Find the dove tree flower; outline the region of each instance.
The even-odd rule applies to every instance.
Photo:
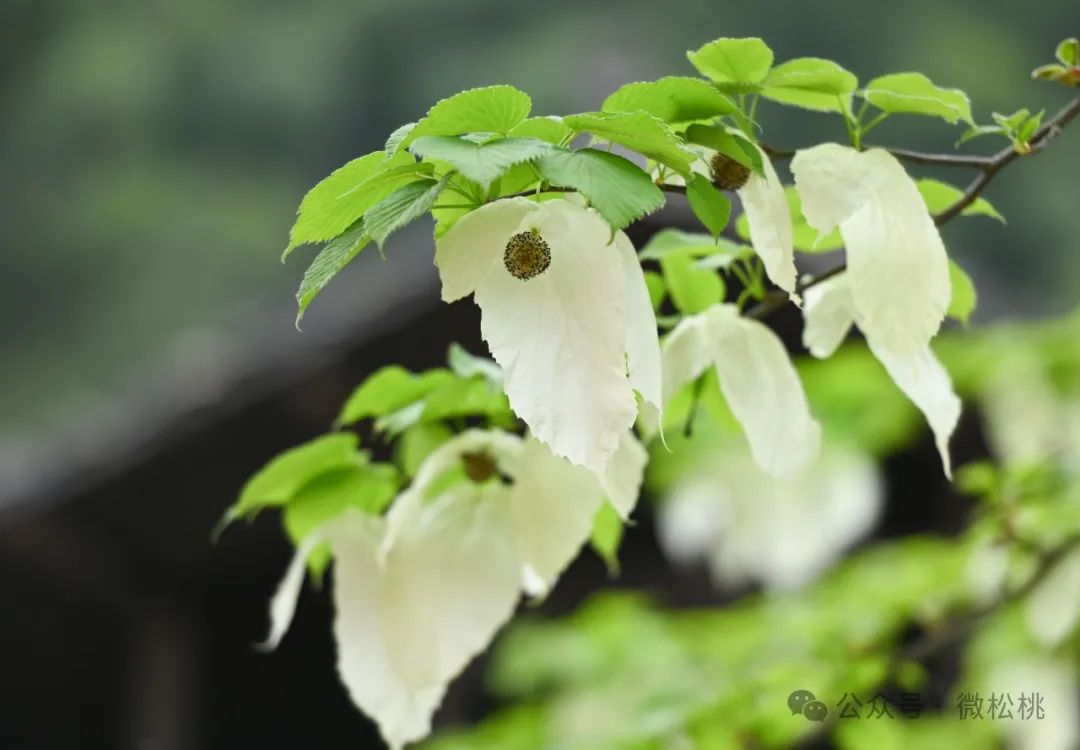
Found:
[[[946,475],[951,476],[948,441],[958,422],[961,407],[947,372],[928,345],[944,319],[951,295],[947,258],[942,240],[913,181],[894,157],[883,150],[858,151],[834,144],[824,144],[797,153],[791,165],[807,222],[824,235],[839,225],[847,250],[848,270],[806,291],[804,343],[815,357],[830,357],[855,323],[866,337],[869,347],[896,383],[925,415],[933,431]]]
[[[838,559],[846,548],[870,531],[879,515],[882,503],[882,484],[873,461],[858,452],[832,446],[802,474],[778,480],[764,472],[740,446],[717,446],[716,455],[687,471],[660,503],[658,528],[659,538],[666,555],[677,563],[691,563],[704,558],[716,583],[732,585],[755,580],[771,588],[791,588],[805,585]]]
[[[394,749],[425,737],[448,684],[489,642],[512,615],[521,592],[534,596],[544,594],[589,537],[595,515],[606,498],[625,519],[636,502],[646,458],[644,449],[629,432],[621,436],[603,480],[551,452],[537,440],[496,430],[467,430],[441,446],[426,459],[411,485],[397,498],[385,518],[351,510],[329,522],[300,545],[271,605],[271,630],[265,646],[275,648],[289,626],[304,576],[306,559],[319,544],[328,543],[334,556],[335,637],[338,645],[338,673],[355,704],[375,720],[386,742]]]
[[[596,212],[566,199],[536,202],[523,197],[495,201],[466,215],[436,243],[435,259],[441,277],[443,300],[450,302],[472,294],[482,313],[481,332],[505,376],[504,387],[513,409],[526,423],[533,434],[557,454],[602,476],[623,435],[634,423],[637,413],[634,391],[659,410],[661,397],[660,360],[657,327],[644,276],[632,244],[623,232],[614,232]]]
[[[666,338],[662,348],[664,399],[669,399],[684,385],[700,376],[711,365],[716,370],[721,390],[730,408],[743,427],[754,459],[770,475],[778,477],[799,473],[816,457],[820,446],[820,426],[812,416],[798,375],[780,339],[763,323],[741,316],[736,305],[718,304],[697,315],[684,318]]]

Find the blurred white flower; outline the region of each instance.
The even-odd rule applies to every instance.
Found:
[[[623,433],[633,425],[637,414],[634,390],[656,409],[661,408],[660,358],[656,323],[642,271],[632,244],[622,231],[615,233],[596,212],[570,200],[558,199],[540,203],[519,197],[492,202],[464,216],[436,245],[435,260],[440,272],[443,301],[451,302],[472,293],[482,313],[481,333],[505,375],[505,390],[515,412],[527,423],[532,433],[558,454],[602,477]]]
[[[927,343],[906,355],[901,355],[863,326],[855,307],[848,273],[844,273],[808,289],[805,294],[803,342],[812,355],[819,358],[828,358],[843,341],[853,323],[857,323],[866,336],[869,349],[883,365],[892,379],[925,416],[933,432],[946,476],[951,477],[951,462],[948,444],[959,420],[961,404],[953,389],[950,377]]]
[[[646,458],[644,449],[629,432],[622,435],[604,481],[557,456],[539,441],[499,431],[469,430],[442,445],[426,459],[409,488],[401,493],[384,519],[351,510],[311,536],[299,548],[271,604],[271,627],[266,646],[275,648],[289,626],[303,579],[307,557],[318,544],[329,543],[334,559],[335,636],[338,646],[338,672],[354,703],[375,720],[386,742],[395,749],[425,737],[447,686],[490,641],[512,614],[522,590],[533,596],[545,593],[590,535],[595,514],[606,498],[626,517],[636,502]],[[464,469],[466,475],[443,489],[449,476]]]
[[[790,475],[802,470],[816,457],[820,446],[820,426],[811,415],[800,380],[780,339],[761,322],[741,316],[735,304],[717,304],[697,315],[684,318],[664,341],[662,355],[665,402],[686,383],[698,378],[711,364],[716,370],[721,390],[730,408],[743,427],[754,458],[765,471],[774,476]]]
[[[1075,750],[1080,744],[1080,715],[1077,704],[1077,676],[1075,667],[1060,659],[1033,658],[1005,663],[992,672],[990,683],[999,694],[1007,694],[1013,699],[1012,716],[994,720],[1003,722],[1009,749],[1014,750]],[[1029,704],[1030,717],[1020,713],[1018,703],[1020,696],[1026,696],[1029,702],[1041,701],[1042,714],[1040,718],[1036,706]]]
[[[820,459],[802,475],[777,480],[762,471],[742,449],[721,450],[711,461],[686,475],[660,504],[658,529],[661,545],[670,559],[683,564],[705,558],[714,580],[725,585],[757,580],[769,588],[792,588],[808,583],[839,559],[845,549],[872,529],[882,505],[882,485],[873,461],[859,454],[835,448],[825,451]]]
[[[1041,644],[1049,648],[1056,646],[1075,630],[1080,621],[1080,549],[1075,549],[1057,563],[1047,576],[1029,596],[1025,606],[1025,614],[1028,627]]]

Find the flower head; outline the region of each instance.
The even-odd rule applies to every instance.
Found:
[[[519,197],[492,202],[464,216],[436,245],[436,258],[445,302],[454,301],[472,293],[482,313],[481,330],[494,358],[504,370],[506,393],[515,412],[527,423],[533,435],[561,456],[602,476],[623,435],[632,425],[637,414],[634,390],[655,407],[660,408],[660,360],[656,323],[641,268],[632,244],[622,232],[614,233],[596,212],[564,199],[536,202]]]
[[[590,536],[594,517],[606,498],[625,518],[636,503],[646,457],[644,449],[629,432],[621,435],[604,479],[555,455],[540,441],[495,430],[468,430],[442,445],[424,461],[411,485],[398,496],[385,519],[351,510],[328,524],[300,545],[271,605],[271,631],[266,645],[274,647],[288,628],[303,579],[306,558],[319,544],[328,543],[334,556],[335,637],[338,644],[338,672],[354,703],[375,720],[392,749],[425,737],[449,682],[490,642],[500,627],[511,617],[523,589],[530,596],[544,594]]]

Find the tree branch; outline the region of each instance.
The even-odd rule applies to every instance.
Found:
[[[1038,153],[1060,134],[1067,125],[1080,114],[1080,96],[1064,107],[1041,127],[1030,139],[1031,150],[1023,154],[1010,145],[991,157],[969,157],[933,154],[926,154],[898,149],[887,149],[897,158],[920,164],[976,167],[981,171],[963,193],[949,208],[934,216],[936,226],[942,226],[958,216],[979,198],[991,181],[1002,169],[1021,157]],[[789,296],[782,291],[773,289],[761,301],[745,313],[748,317],[761,319],[783,306]],[[800,284],[797,291],[800,295],[808,289],[837,275],[846,269],[846,264],[842,264]],[[781,159],[791,155],[795,152],[776,150],[763,146],[767,153]]]

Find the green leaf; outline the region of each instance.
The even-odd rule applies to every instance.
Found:
[[[402,433],[396,447],[395,459],[406,476],[411,477],[415,475],[421,465],[428,455],[452,437],[453,433],[446,425],[436,422],[414,425]]]
[[[643,260],[661,260],[672,254],[686,254],[695,259],[720,255],[732,257],[745,253],[749,248],[722,238],[718,239],[704,233],[693,233],[673,228],[665,228],[652,236],[642,249],[639,258]]]
[[[511,86],[505,85],[492,86],[467,90],[436,103],[427,114],[398,144],[398,148],[403,148],[422,136],[461,135],[468,133],[494,133],[506,135],[516,126],[525,120],[531,109],[531,100],[527,94]]]
[[[729,200],[707,177],[694,173],[687,185],[687,198],[693,212],[714,237],[720,237],[730,218],[732,208]]]
[[[483,416],[503,421],[511,414],[508,399],[501,389],[496,387],[483,375],[477,375],[467,379],[455,378],[439,386],[425,396],[419,420],[423,422],[469,416]]]
[[[303,486],[315,478],[329,471],[346,467],[362,465],[366,460],[365,454],[358,451],[359,438],[353,433],[332,433],[317,438],[279,454],[248,480],[242,489],[238,501],[226,512],[225,522],[238,518],[253,515],[265,507],[282,506],[289,502]]]
[[[601,506],[594,517],[593,528],[590,538],[590,545],[594,550],[604,561],[611,574],[617,574],[619,569],[618,552],[624,533],[624,526],[623,521],[611,503],[605,501]]]
[[[355,226],[324,246],[305,272],[296,296],[298,307],[296,322],[298,326],[310,304],[332,279],[349,264],[370,241],[370,236],[366,233],[362,219]]]
[[[947,311],[947,315],[967,324],[977,305],[977,294],[976,289],[969,275],[954,261],[950,259],[949,264],[949,275],[952,293],[951,300]]]
[[[394,130],[388,138],[384,147],[385,154],[396,154],[402,142],[411,132],[416,127],[417,123],[411,122],[403,125]]]
[[[740,163],[755,172],[762,173],[763,165],[761,154],[752,141],[736,130],[720,127],[697,124],[693,124],[687,128],[684,135],[688,142],[697,144],[721,153]]]
[[[296,545],[350,508],[374,515],[380,514],[393,501],[400,484],[397,468],[389,464],[366,464],[335,469],[320,475],[304,485],[283,510],[282,521],[287,534]],[[333,557],[329,545],[323,544],[312,551],[308,558],[308,566],[314,576],[320,577]]]
[[[935,179],[925,178],[917,181],[916,185],[930,213],[937,214],[946,210],[962,197],[963,193],[960,189]],[[984,198],[980,197],[961,212],[964,216],[983,215],[997,220],[1004,224],[1006,219]]]
[[[457,136],[425,136],[414,141],[409,148],[417,155],[446,162],[467,178],[477,183],[486,191],[492,182],[500,177],[514,165],[535,159],[551,151],[554,146],[544,141],[532,138],[507,138],[480,144],[474,143]]]
[[[593,149],[583,149],[576,151],[559,151],[540,158],[536,165],[541,176],[552,185],[571,188],[580,192],[615,231],[623,228],[642,216],[658,209],[665,203],[663,193],[637,165],[621,156]]]
[[[723,115],[737,113],[738,109],[733,102],[708,83],[698,78],[682,77],[667,77],[651,82],[639,82],[627,84],[619,88],[604,101],[601,109],[605,112],[646,112],[667,123],[678,124],[711,119]]]
[[[373,205],[403,185],[430,171],[430,165],[418,166],[411,155],[403,153],[385,159],[383,152],[379,151],[354,160],[335,171],[309,191],[303,199],[298,210],[298,217],[290,232],[290,242],[283,256],[287,257],[294,248],[307,243],[327,241],[339,235],[350,227]]]
[[[764,81],[763,95],[771,100],[812,110],[835,112],[850,111],[850,99],[858,84],[857,77],[833,61],[817,58],[808,57],[790,60],[770,70]]]
[[[303,485],[285,507],[282,520],[293,543],[298,543],[349,508],[357,509],[372,515],[379,515],[389,506],[396,494],[400,484],[400,476],[396,467],[386,463],[369,463],[358,465],[339,467],[318,475]]]
[[[453,342],[448,349],[448,365],[455,374],[463,378],[470,378],[477,375],[482,375],[494,386],[501,390],[503,382],[503,372],[499,365],[490,359],[472,354],[459,344]]]
[[[413,373],[397,365],[392,365],[380,369],[367,378],[348,398],[336,421],[336,425],[349,425],[368,417],[381,417],[401,409],[422,398],[436,388],[455,379],[454,374],[445,369],[433,369],[420,374]]]
[[[1074,38],[1067,38],[1059,43],[1056,49],[1055,54],[1056,58],[1064,65],[1073,67],[1080,66],[1080,39]]]
[[[1069,67],[1056,64],[1050,64],[1037,67],[1032,71],[1031,76],[1036,79],[1047,80],[1053,81],[1063,85],[1072,87],[1080,86],[1080,66],[1075,66]]]
[[[434,205],[439,195],[449,182],[449,175],[437,181],[429,179],[411,183],[395,191],[370,209],[365,218],[365,225],[369,234],[376,242],[381,249],[389,235],[427,213]]]
[[[561,118],[556,116],[539,116],[527,119],[517,125],[509,131],[508,136],[518,138],[535,138],[556,145],[563,145],[573,134],[573,130],[564,124]]]
[[[644,276],[650,299],[654,311],[659,310],[667,294],[666,286],[662,277],[659,273],[649,270],[645,270]]]
[[[966,94],[958,89],[941,88],[935,85],[922,73],[898,73],[880,77],[870,81],[862,92],[863,98],[884,112],[920,114],[940,117],[953,125],[959,120],[973,125],[970,103]]]
[[[719,275],[714,272],[698,268],[695,263],[695,257],[691,252],[678,250],[667,253],[660,261],[661,271],[673,303],[678,310],[685,314],[696,314],[722,301],[725,295],[725,285]]]
[[[695,157],[684,148],[670,126],[646,112],[621,113],[591,112],[569,116],[563,119],[566,125],[579,132],[588,132],[601,139],[616,143],[668,166],[684,176],[689,176],[691,160]]]
[[[686,53],[693,66],[701,73],[715,82],[722,90],[734,92],[756,91],[773,64],[773,51],[759,38],[721,38],[704,45],[697,50]]]

